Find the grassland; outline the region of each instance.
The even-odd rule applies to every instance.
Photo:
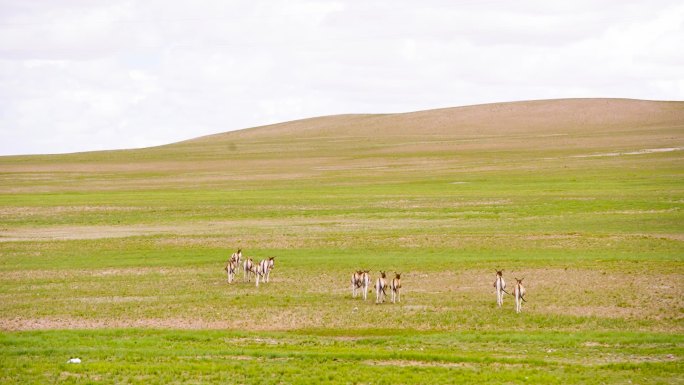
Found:
[[[684,276],[684,103],[598,99],[511,103],[393,115],[351,115],[312,119],[208,137],[151,149],[0,158],[0,364],[3,383],[322,383],[626,383],[683,383]],[[378,305],[350,298],[349,275],[356,268],[402,272],[405,290],[401,304]],[[243,282],[227,285],[222,267],[228,255],[238,247],[254,258],[278,255],[271,283],[258,288]],[[506,277],[524,276],[529,294],[522,315],[515,314],[510,296],[497,310],[492,285],[494,268],[504,268]],[[74,355],[85,360],[80,366],[64,363]]]

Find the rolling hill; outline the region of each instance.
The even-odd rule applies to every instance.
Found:
[[[476,167],[500,152],[511,151],[523,156],[542,156],[546,153],[580,156],[604,153],[629,152],[661,148],[681,148],[684,144],[684,102],[666,102],[620,99],[565,99],[489,104],[396,114],[360,115],[341,115],[313,118],[207,136],[158,147],[135,150],[104,151],[58,155],[1,157],[0,170],[9,172],[32,171],[72,171],[76,172],[113,171],[156,171],[160,173],[186,173],[193,170],[206,174],[215,172],[230,180],[232,175],[241,180],[267,175],[275,177],[281,172],[284,179],[295,176],[320,177],[326,170],[387,168],[395,171],[410,170],[419,165],[442,167],[447,164],[457,164],[458,169],[469,164]]]
[[[395,114],[327,116],[223,133],[152,148],[53,155],[0,157],[0,383],[91,382],[118,383],[484,383],[675,383],[682,380],[684,343],[684,103],[617,99],[567,99],[502,103]],[[369,269],[374,280],[380,271],[402,272],[402,303],[374,305],[374,292],[367,301],[352,297],[349,278],[355,269]],[[239,247],[254,260],[277,255],[270,282],[257,288],[238,274],[237,282],[228,285],[223,267],[228,256]],[[503,269],[506,280],[524,276],[529,297],[518,315],[509,296],[498,309],[492,286],[495,269]],[[64,364],[71,356],[83,359],[81,366]]]

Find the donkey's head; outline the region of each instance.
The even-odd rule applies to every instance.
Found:
[[[382,278],[386,278],[386,272],[382,271],[380,271],[381,277]]]
[[[395,278],[397,279],[401,279],[401,274],[403,273],[399,273],[395,272]]]

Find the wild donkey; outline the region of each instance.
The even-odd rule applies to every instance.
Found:
[[[229,261],[235,261],[237,267],[239,265],[242,258],[242,252],[240,247],[237,251],[237,252],[232,253],[231,257],[230,257]]]
[[[240,247],[236,252],[231,255],[230,260],[234,260],[236,263],[238,266],[242,258],[242,252]]]
[[[256,269],[256,286],[259,287],[259,277],[261,276],[263,281],[267,283],[269,282],[270,271],[274,268],[274,261],[275,257],[269,257],[268,259],[262,260],[259,264]]]
[[[237,266],[237,262],[232,259],[230,260],[229,260],[225,267],[225,269],[227,273],[228,279],[228,283],[232,283],[234,279],[235,273]]]
[[[391,285],[391,292],[392,296],[391,299],[392,303],[399,302],[400,302],[400,290],[402,286],[401,285],[401,273],[396,273],[395,271],[395,278],[393,278],[390,287]]]
[[[243,281],[251,282],[251,275],[256,273],[255,270],[255,266],[253,262],[252,258],[247,258],[243,263]]]
[[[494,282],[493,285],[496,291],[497,299],[497,304],[500,308],[501,307],[503,303],[503,293],[510,294],[505,291],[506,285],[505,281],[502,274],[503,270],[496,270],[496,277]]]
[[[514,292],[513,294],[515,299],[516,309],[516,313],[520,313],[522,310],[522,301],[526,302],[525,297],[524,299],[525,293],[525,289],[522,284],[524,278],[520,279],[515,278],[516,282],[516,284],[514,287]]]
[[[380,271],[381,276],[377,279],[375,286],[376,292],[376,304],[378,304],[382,302],[384,302],[384,296],[386,295],[385,290],[387,285],[386,278],[386,272]]]
[[[353,298],[356,298],[358,289],[362,289],[363,299],[366,300],[367,298],[367,294],[370,282],[369,270],[360,270],[353,273],[351,281],[352,285],[352,292]]]

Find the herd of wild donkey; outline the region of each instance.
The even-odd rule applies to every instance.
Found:
[[[270,271],[275,267],[275,257],[271,257],[261,260],[257,265],[252,258],[242,259],[242,250],[238,248],[237,252],[233,253],[227,262],[225,268],[228,278],[228,283],[232,283],[235,278],[235,274],[242,260],[243,281],[251,282],[252,275],[254,275],[256,280],[256,285],[258,288],[260,280],[267,283],[269,282]],[[376,305],[385,301],[386,291],[388,285],[391,290],[391,303],[400,302],[401,288],[401,273],[395,273],[395,277],[388,283],[385,271],[380,271],[380,276],[376,281],[375,285],[376,297]],[[366,301],[371,280],[369,270],[358,270],[352,274],[351,280],[352,292],[352,297],[357,298],[359,290]],[[493,286],[495,289],[497,297],[497,304],[500,308],[503,304],[503,293],[512,295],[506,291],[506,285],[503,275],[503,270],[496,270],[496,276]],[[526,302],[525,295],[526,291],[522,284],[523,279],[515,278],[516,282],[513,288],[513,296],[515,300],[516,312],[519,313],[522,311],[522,303]]]

